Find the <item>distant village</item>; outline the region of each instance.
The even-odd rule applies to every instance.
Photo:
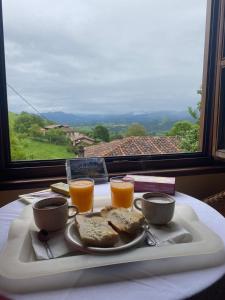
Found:
[[[78,132],[73,128],[68,125],[57,124],[53,124],[40,129],[44,136],[48,130],[53,129],[61,129],[65,134],[70,141],[75,151],[74,152],[80,157],[85,157],[100,156],[104,157],[117,156],[142,155],[153,155],[161,154],[178,153],[183,152],[179,145],[179,139],[174,136],[134,136],[126,137],[108,142],[104,142],[96,143],[95,139],[91,138],[84,134]]]

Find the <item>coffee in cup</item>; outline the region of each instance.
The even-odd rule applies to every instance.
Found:
[[[73,217],[78,213],[78,209],[76,206],[72,205],[73,206],[68,206],[67,199],[63,197],[50,197],[52,198],[48,198],[40,200],[33,204],[33,210],[34,220],[37,227],[41,230],[45,230],[49,232],[54,231],[56,231],[64,228],[67,222],[68,218],[72,218]],[[71,209],[75,210],[75,214],[69,215],[69,209]]]
[[[174,213],[175,203],[175,199],[168,195],[163,193],[146,193],[144,194],[143,194],[142,198],[137,198],[134,200],[134,204],[135,208],[141,211],[146,219],[150,224],[161,225],[167,224],[168,223],[172,220]]]

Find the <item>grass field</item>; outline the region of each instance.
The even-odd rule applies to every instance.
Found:
[[[56,145],[43,142],[35,141],[31,139],[27,138],[26,137],[23,141],[24,146],[23,151],[25,155],[27,160],[38,160],[53,159],[74,158],[75,156],[73,152],[68,151],[66,146],[60,145]]]
[[[25,160],[37,160],[58,159],[73,158],[75,157],[74,153],[67,150],[67,146],[63,145],[57,145],[39,141],[36,141],[32,139],[28,138],[21,138],[17,135],[18,142],[16,146],[19,144],[20,148],[20,153],[22,150],[23,156],[24,158],[25,156]],[[16,119],[18,115],[14,113],[10,112],[9,113],[9,121],[10,127],[14,132],[13,126]],[[19,156],[16,155],[17,151],[13,151],[15,160],[19,159]],[[12,143],[11,146],[15,148],[15,144]]]
[[[12,112],[9,112],[8,116],[9,120],[9,124],[13,126],[15,121],[17,117],[17,114]]]

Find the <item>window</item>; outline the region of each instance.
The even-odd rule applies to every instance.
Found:
[[[55,1],[53,6],[45,1],[32,2],[25,0],[21,0],[15,16],[15,0],[3,1],[6,73],[10,132],[11,160],[26,160],[64,158],[80,156],[121,156],[169,154],[199,151],[199,126],[198,122],[201,97],[199,90],[202,84],[202,79],[206,10],[206,0],[193,1],[185,0],[181,2],[177,0],[141,1],[106,1],[96,0],[91,2],[69,1]],[[188,114],[187,107],[194,107]],[[164,11],[160,10],[163,4]]]
[[[216,71],[215,99],[214,125],[213,140],[213,152],[214,156],[223,159],[225,158],[225,104],[224,106],[225,100],[225,89],[224,91],[225,83],[225,46],[224,41],[225,29],[224,25],[225,9],[225,2],[222,1],[220,13],[219,32],[219,40],[217,57],[218,61]]]
[[[146,106],[145,97],[141,101],[136,97],[136,101],[125,102],[121,106],[121,94],[126,101],[128,90],[132,94],[138,96],[142,95],[150,97],[149,91],[154,91],[154,97],[160,100],[160,92],[165,97],[166,93],[170,95],[175,91],[179,95],[182,90],[177,82],[182,82],[182,89],[187,82],[185,90],[188,94],[191,90],[192,96],[187,99],[193,99],[192,102],[186,102],[186,106],[190,106],[194,107],[200,97],[195,91],[201,88],[201,61],[198,67],[198,76],[194,73],[193,78],[188,77],[188,69],[193,63],[193,53],[198,54],[189,50],[190,57],[184,57],[183,52],[185,49],[185,45],[180,45],[176,43],[177,23],[172,23],[171,28],[166,24],[167,19],[160,19],[159,10],[157,11],[143,10],[139,2],[133,1],[131,7],[133,4],[133,14],[128,14],[127,6],[123,6],[119,14],[115,14],[112,23],[108,18],[107,21],[111,27],[116,24],[116,31],[110,31],[112,46],[109,38],[107,51],[104,52],[104,29],[107,33],[106,27],[102,26],[98,28],[96,36],[91,34],[85,27],[88,38],[85,41],[85,34],[79,36],[84,46],[83,48],[75,47],[72,43],[69,52],[75,52],[78,57],[83,60],[84,65],[81,66],[81,61],[77,60],[72,56],[71,60],[67,58],[57,64],[57,68],[61,67],[60,81],[55,84],[56,91],[53,98],[48,99],[45,104],[57,106],[54,97],[62,97],[60,93],[62,89],[71,88],[67,81],[69,75],[71,61],[76,66],[76,70],[81,70],[76,79],[75,84],[75,90],[82,97],[85,93],[85,88],[81,89],[82,84],[88,82],[100,84],[103,79],[106,81],[106,86],[98,89],[94,85],[90,90],[94,100],[97,95],[103,95],[94,102],[92,109],[98,109],[96,103],[100,103],[103,108],[108,106],[108,111],[119,110],[123,111],[123,105],[127,103],[124,111],[131,108],[136,105],[133,112],[137,115],[143,113],[143,110]],[[163,154],[157,153],[141,153],[136,150],[130,153],[120,154],[115,151],[106,157],[107,168],[110,173],[125,172],[137,172],[146,173],[151,172],[157,168],[159,172],[168,169],[181,168],[184,170],[188,167],[191,168],[205,166],[206,169],[209,165],[216,165],[215,161],[211,159],[211,148],[212,124],[213,120],[211,113],[214,102],[215,69],[217,54],[217,38],[219,14],[223,8],[223,1],[214,1],[208,1],[207,18],[204,66],[202,89],[202,102],[201,109],[203,113],[200,120],[201,126],[201,146],[197,152],[177,151],[164,151]],[[34,103],[35,95],[35,87],[31,94],[31,98],[20,91],[11,80],[13,80],[13,75],[17,76],[17,82],[27,82],[27,89],[31,88],[38,80],[44,85],[44,90],[54,88],[52,85],[52,78],[57,79],[59,72],[54,63],[58,58],[57,56],[48,56],[46,51],[46,62],[52,61],[51,69],[52,71],[50,82],[47,74],[41,73],[37,73],[29,82],[29,72],[34,69],[41,70],[40,65],[42,62],[31,64],[28,60],[26,64],[20,64],[20,70],[24,71],[26,80],[19,76],[18,70],[14,70],[11,62],[11,70],[7,68],[7,62],[11,61],[7,52],[10,48],[12,55],[22,55],[16,52],[18,49],[11,43],[6,41],[7,35],[7,27],[5,37],[6,59],[6,75],[5,72],[5,58],[3,44],[2,42],[0,51],[1,63],[0,75],[1,81],[0,91],[1,95],[1,158],[1,167],[2,173],[6,179],[19,178],[62,176],[65,174],[64,159],[50,160],[46,160],[48,157],[43,160],[38,156],[38,160],[30,158],[27,160],[15,161],[11,159],[12,155],[12,150],[13,138],[11,135],[11,154],[10,151],[10,141],[9,136],[8,113],[12,103],[16,101],[21,101],[41,112],[41,108]],[[62,38],[60,34],[53,34],[51,42],[45,38],[44,33],[45,29],[43,25],[46,22],[39,22],[33,33],[29,33],[26,37],[29,42],[29,46],[38,52],[40,49],[35,46],[33,35],[38,32],[40,39],[43,38],[40,48],[49,46],[48,50],[56,51],[63,50],[67,53],[68,49],[61,43],[57,44],[58,39]],[[163,29],[161,32],[160,39],[154,41],[155,50],[160,49],[154,52],[155,58],[152,62],[154,75],[157,71],[157,75],[151,83],[149,89],[149,63],[148,65],[149,53],[145,47],[145,43],[152,44],[148,37],[151,33],[151,29],[146,22],[151,16],[153,19],[153,24],[161,25]],[[179,48],[175,55],[171,61],[177,60],[181,69],[176,73],[166,58],[167,43],[171,37],[174,49]],[[88,39],[93,39],[91,46],[95,42],[102,49],[106,63],[105,68],[98,70],[99,62],[102,58],[97,56],[95,49],[91,49]],[[79,12],[74,23],[79,21],[78,16],[86,15],[81,21],[86,25],[88,19],[94,16],[88,13],[83,3],[78,10]],[[187,6],[181,15],[180,7],[174,4],[174,9],[178,10],[176,16],[179,20],[183,20],[191,1],[183,1]],[[43,130],[41,138],[46,137],[50,129],[58,130],[58,128],[52,128],[57,124],[47,123],[40,126]],[[202,11],[201,20],[205,19],[204,14],[204,7],[205,1],[201,0],[196,5],[196,1],[192,1],[196,8],[195,13],[200,8]],[[41,15],[39,6],[34,9],[33,19],[44,20],[48,13]],[[73,104],[82,114],[84,109],[87,111],[89,102],[81,105],[78,100]],[[121,55],[122,60],[114,62],[108,59],[108,55],[112,57],[117,54],[116,49]],[[129,83],[128,88],[126,87],[128,75],[132,77],[139,76],[133,85]],[[112,94],[108,95],[107,80],[118,84],[114,90],[112,84],[110,87]],[[138,39],[138,47],[133,52],[123,53],[124,49],[132,48],[135,44]],[[69,24],[69,17],[71,12],[67,9],[68,17],[61,20],[62,26]],[[134,19],[134,16],[139,14],[141,7],[145,14],[145,18]],[[22,54],[29,60],[30,51],[26,47],[22,50]],[[24,21],[19,29],[18,36],[25,31],[27,25]],[[125,16],[127,20],[128,27],[118,27]],[[78,22],[74,26],[74,34],[79,35]],[[110,97],[113,93],[118,102],[114,103],[110,102]],[[138,58],[145,58],[136,62],[136,69],[130,62]],[[161,86],[156,90],[155,85],[156,79],[162,82]],[[107,13],[109,9],[102,4],[105,9],[103,19],[108,17]],[[164,5],[170,4],[167,9],[172,8],[171,1],[163,1]],[[203,39],[201,40],[202,48],[196,47],[203,55]],[[128,34],[131,24],[134,36]],[[189,31],[186,36],[187,41],[192,38]],[[167,36],[162,34],[167,26],[167,30],[169,30]],[[61,27],[51,28],[47,30],[55,30],[58,32]],[[71,33],[71,26],[65,27],[70,35]],[[20,13],[13,11],[17,14],[14,19],[17,17],[21,20]],[[174,80],[168,83],[168,78],[174,76]],[[97,148],[96,152],[89,154],[95,156],[99,153]],[[70,136],[70,128],[64,128],[65,132],[68,129],[68,136]],[[4,5],[10,5],[10,0],[2,4]],[[104,137],[104,129],[101,128],[100,132]],[[92,137],[88,136],[90,140],[86,139],[86,142],[91,142]],[[3,40],[3,28],[1,28],[1,37]],[[169,90],[172,83],[174,84],[173,90]],[[109,68],[113,69],[114,73],[109,73]],[[122,83],[123,89],[117,90]],[[128,74],[124,74],[124,70],[129,70]],[[119,43],[114,43],[119,36]],[[143,3],[156,3],[155,1],[145,2]],[[153,64],[160,60],[161,64]],[[102,9],[93,12],[100,13]],[[196,15],[193,15],[193,20],[196,20]],[[65,156],[59,158],[67,158],[68,152]],[[76,154],[83,150],[81,147]],[[107,66],[108,61],[113,64]],[[48,80],[42,82],[43,77]],[[84,72],[86,66],[88,73]],[[89,99],[91,94],[85,96]],[[164,72],[169,68],[169,73]],[[115,22],[116,15],[119,18]],[[202,32],[202,20],[200,27]],[[33,132],[38,128],[32,128]],[[48,138],[53,139],[52,134]],[[177,4],[182,3],[174,0]],[[126,45],[121,47],[122,42]],[[164,102],[160,105],[162,106],[167,102]],[[4,18],[4,8],[3,10],[3,20]],[[8,86],[8,96],[6,90]],[[167,18],[172,17],[168,14]],[[56,16],[52,15],[53,20]],[[140,22],[143,30],[141,31]],[[94,56],[97,60],[93,61]],[[146,90],[141,89],[145,86]],[[64,49],[58,49],[59,46]],[[71,111],[71,105],[68,109]],[[125,64],[126,68],[122,68]],[[164,74],[168,74],[167,78]],[[7,97],[9,108],[7,105]],[[111,52],[108,50],[112,48]],[[94,68],[95,73],[92,72]],[[106,94],[108,97],[106,101]],[[60,9],[57,10],[61,13]],[[89,61],[86,60],[87,56]]]

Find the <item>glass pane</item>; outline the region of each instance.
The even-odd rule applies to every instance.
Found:
[[[206,0],[131,0],[97,0],[87,1],[75,0],[55,1],[32,0],[4,0],[3,5],[6,64],[12,160],[67,158],[82,156],[106,156],[160,154],[199,151],[199,109],[200,105],[203,63],[206,10]]]

